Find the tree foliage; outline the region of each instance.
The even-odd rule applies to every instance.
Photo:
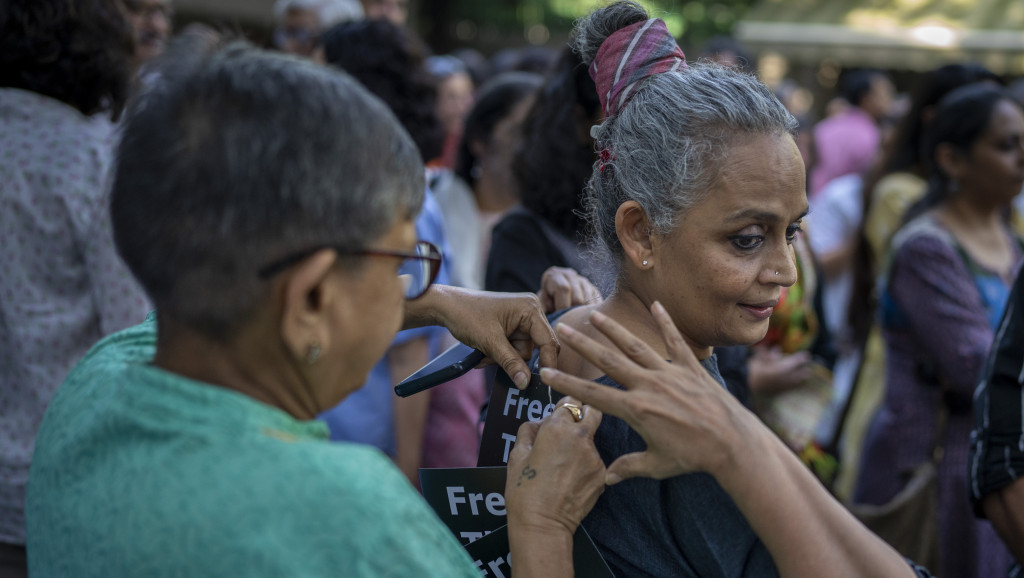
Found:
[[[459,46],[472,46],[489,52],[501,46],[560,44],[567,36],[574,20],[603,3],[592,0],[423,0],[419,12],[427,37],[437,49],[446,50]],[[733,27],[755,0],[639,0],[652,14],[665,20],[670,31],[690,50],[698,48],[714,35],[730,33]]]

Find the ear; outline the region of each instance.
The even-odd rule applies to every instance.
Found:
[[[618,239],[624,250],[626,258],[638,269],[646,268],[644,261],[650,262],[653,255],[650,225],[646,214],[642,207],[635,201],[627,201],[618,207],[615,222]]]
[[[331,249],[324,249],[307,258],[292,268],[291,274],[285,279],[283,289],[283,306],[281,322],[281,331],[283,340],[296,360],[305,360],[311,347],[317,346],[324,350],[330,345],[332,323],[330,317],[333,303],[340,295],[327,283],[328,274],[338,258]]]
[[[962,153],[949,143],[941,143],[936,147],[935,154],[935,161],[942,172],[950,178],[956,180],[961,180],[967,166],[967,162]]]

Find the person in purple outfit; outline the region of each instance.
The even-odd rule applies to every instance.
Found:
[[[924,142],[931,175],[926,196],[909,210],[905,223],[895,237],[880,297],[881,322],[887,349],[886,396],[868,431],[854,503],[883,504],[897,495],[919,464],[937,461],[939,501],[939,575],[967,578],[1004,575],[1010,562],[1009,554],[987,522],[974,520],[968,499],[967,468],[974,391],[1022,255],[1022,241],[1012,233],[1007,220],[1011,203],[1024,184],[1024,113],[1003,89],[986,83],[964,86],[950,93],[939,103]]]

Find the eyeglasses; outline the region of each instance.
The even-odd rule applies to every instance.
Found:
[[[398,277],[403,280],[405,300],[414,300],[424,295],[437,278],[442,261],[442,255],[436,246],[426,241],[418,241],[413,251],[399,251],[372,249],[351,249],[327,245],[319,246],[278,260],[260,269],[257,273],[261,279],[267,279],[323,249],[332,249],[339,255],[356,255],[401,258],[402,262],[398,270]]]

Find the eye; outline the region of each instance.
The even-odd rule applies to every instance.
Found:
[[[786,234],[786,238],[788,243],[794,242],[797,236],[802,230],[802,223],[803,222],[799,221],[787,227]]]
[[[749,251],[759,248],[764,242],[764,235],[757,235],[745,234],[743,235],[736,235],[729,238],[730,240],[736,248],[745,251]]]

